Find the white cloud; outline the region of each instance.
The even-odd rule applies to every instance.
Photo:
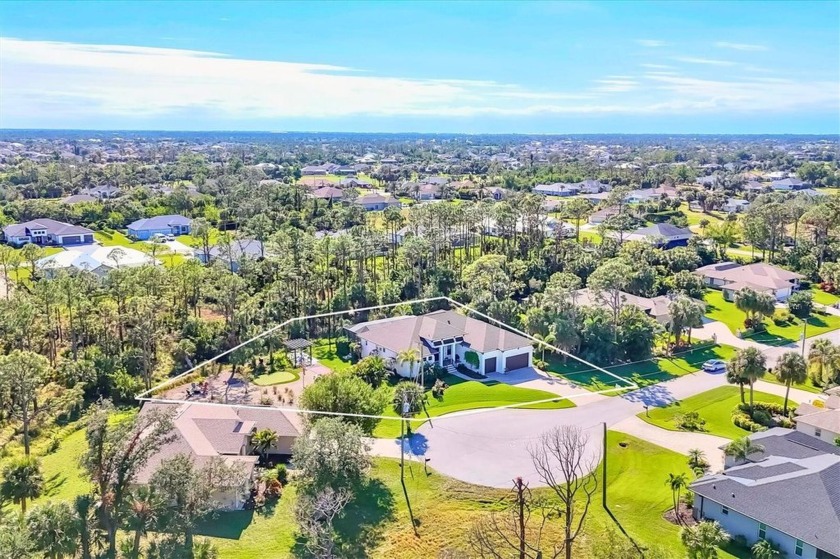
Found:
[[[730,61],[697,57],[690,57],[682,56],[680,57],[674,57],[673,60],[693,64],[707,65],[720,66],[733,66],[737,63]]]
[[[666,46],[668,44],[665,42],[660,40],[648,39],[636,39],[636,43],[642,46],[650,48],[658,48]]]
[[[794,107],[837,108],[839,85],[824,81],[757,80],[741,77],[711,81],[680,75],[673,67],[662,64],[642,64],[648,71],[639,75],[606,75],[598,79],[553,90],[536,89],[488,80],[422,79],[376,75],[341,66],[234,58],[218,53],[176,49],[109,45],[93,45],[0,38],[0,125],[24,127],[34,123],[59,127],[106,117],[128,124],[163,118],[204,115],[210,120],[226,121],[340,118],[354,116],[431,116],[442,117],[624,114],[675,113],[718,111],[787,110]],[[728,66],[733,63],[680,57],[683,62]]]
[[[732,42],[720,41],[713,44],[719,48],[736,50],[743,51],[765,51],[770,49],[767,46],[758,44],[734,43]]]

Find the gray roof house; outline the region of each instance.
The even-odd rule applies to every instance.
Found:
[[[750,439],[764,447],[763,452],[752,454],[745,463],[736,464],[729,458],[723,472],[705,476],[690,484],[694,495],[693,515],[697,519],[716,520],[731,535],[745,537],[749,546],[762,539],[771,540],[788,557],[801,557],[807,559],[827,559],[840,557],[840,447],[790,429],[775,428],[750,435]]]
[[[506,372],[532,366],[532,343],[530,339],[510,331],[453,311],[436,311],[419,316],[407,315],[366,322],[347,327],[348,332],[360,341],[362,357],[378,355],[384,358],[398,375],[409,378],[415,376],[418,371],[412,369],[411,364],[398,361],[398,355],[405,350],[415,348],[420,352],[421,360],[428,365],[436,364],[448,368],[463,365],[483,375],[496,372]]]
[[[724,300],[732,301],[736,292],[747,287],[759,292],[770,293],[780,301],[786,300],[799,286],[799,282],[805,276],[769,264],[757,263],[746,265],[742,265],[732,262],[720,262],[698,268],[694,273],[702,278],[707,285],[722,288]]]
[[[211,248],[206,255],[203,249],[196,249],[194,252],[195,257],[205,264],[216,261],[222,262],[233,272],[238,271],[242,262],[247,259],[258,260],[265,256],[265,247],[262,242],[254,239],[234,239],[227,245],[218,245]]]
[[[40,218],[18,224],[8,225],[2,229],[4,239],[8,244],[19,246],[29,243],[45,246],[50,245],[63,246],[83,244],[90,244],[94,242],[94,235],[93,231],[85,227],[70,224],[47,218]]]
[[[651,242],[662,248],[668,249],[680,246],[685,246],[693,235],[689,229],[678,227],[668,223],[659,223],[638,229],[625,235],[624,240],[638,240]]]
[[[828,443],[833,444],[840,439],[840,394],[831,394],[821,407],[806,403],[800,405],[796,411],[796,430],[806,434],[820,439]]]
[[[193,402],[173,403],[150,403],[145,404],[140,413],[148,413],[154,409],[163,409],[172,415],[173,425],[171,440],[149,459],[140,470],[135,480],[137,484],[147,484],[163,461],[182,454],[191,458],[198,469],[215,459],[221,459],[228,465],[236,468],[241,474],[226,487],[215,491],[212,497],[220,509],[241,509],[250,492],[254,471],[258,459],[250,438],[257,430],[270,429],[278,434],[278,441],[268,449],[266,453],[281,456],[290,456],[295,439],[302,433],[302,425],[297,415],[268,407],[264,409]]]
[[[801,190],[807,186],[804,182],[798,179],[794,178],[788,178],[780,180],[774,180],[771,184],[772,189],[780,191]]]
[[[139,219],[128,225],[127,229],[130,236],[140,240],[147,240],[156,235],[181,235],[190,233],[192,220],[189,218],[179,215],[163,215],[143,219]]]
[[[623,304],[632,305],[636,306],[663,325],[667,325],[671,323],[670,307],[671,299],[666,296],[658,296],[651,298],[633,295],[625,292],[620,292],[621,300]],[[571,293],[572,300],[575,305],[602,307],[606,305],[606,300],[597,293],[587,288],[582,288]]]
[[[400,207],[400,201],[390,196],[384,196],[380,194],[372,193],[357,197],[354,202],[368,211],[379,211],[384,210],[389,207]]]

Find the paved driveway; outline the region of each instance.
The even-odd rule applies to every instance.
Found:
[[[514,477],[521,476],[533,486],[542,486],[531,463],[529,447],[538,443],[541,435],[555,426],[572,424],[581,427],[589,436],[588,454],[593,465],[597,465],[602,445],[602,432],[604,422],[608,428],[643,411],[645,406],[664,405],[697,393],[725,384],[725,374],[712,375],[701,372],[644,388],[620,397],[604,398],[569,409],[555,410],[535,410],[501,409],[465,412],[434,418],[422,426],[414,436],[411,446],[415,453],[430,460],[430,466],[444,474],[471,483],[496,487],[508,487]],[[683,433],[663,431],[677,440]]]

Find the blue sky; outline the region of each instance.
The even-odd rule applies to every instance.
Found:
[[[840,2],[753,2],[643,3],[629,2],[469,2],[166,3],[144,2],[2,2],[0,10],[0,127],[76,128],[99,129],[280,130],[569,133],[840,133]]]

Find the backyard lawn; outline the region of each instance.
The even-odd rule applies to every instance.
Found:
[[[443,379],[449,386],[441,398],[436,398],[427,390],[426,411],[431,418],[459,411],[503,406],[521,403],[552,399],[550,402],[521,406],[524,409],[558,409],[575,407],[574,403],[553,393],[529,388],[522,388],[495,381],[470,381],[446,374]],[[396,420],[381,420],[373,434],[380,438],[393,438],[400,436],[400,422]],[[414,430],[427,420],[426,413],[420,412],[415,419],[411,420],[411,425]],[[396,411],[389,407],[383,415],[397,418]]]
[[[740,392],[738,386],[723,386],[690,397],[663,408],[653,408],[649,410],[649,414],[641,413],[637,416],[650,424],[669,430],[678,430],[675,424],[676,416],[694,411],[698,412],[701,418],[705,420],[705,433],[733,439],[749,434],[748,431],[734,425],[731,420],[732,411],[740,402]],[[756,391],[753,397],[756,402],[783,403],[783,397]],[[748,387],[745,391],[746,402],[750,401]]]
[[[327,339],[319,339],[312,342],[312,353],[319,363],[334,371],[350,368],[352,365],[349,361],[341,358],[336,352],[336,345],[334,339],[331,345]]]
[[[704,297],[707,304],[707,318],[725,323],[734,334],[744,328],[743,322],[746,315],[737,308],[733,302],[725,301],[721,291],[709,290]],[[764,323],[766,331],[749,337],[756,342],[771,345],[784,345],[798,341],[803,329],[802,320],[794,319],[792,323],[784,326],[777,326],[771,318],[765,318]],[[806,335],[810,337],[840,328],[840,316],[827,314],[815,314],[808,319],[808,325]]]
[[[632,364],[604,367],[608,372],[633,381],[642,386],[653,384],[695,372],[701,369],[704,362],[710,359],[721,359],[726,360],[734,354],[735,348],[727,345],[712,345],[678,354],[671,358],[656,358]],[[603,390],[621,384],[616,379],[602,372],[571,359],[564,363],[561,356],[545,354],[549,365],[548,372],[563,376],[571,382],[592,390]]]
[[[99,231],[94,233],[95,240],[104,246],[119,246],[131,248],[149,254],[151,253],[150,243],[143,241],[134,241],[119,231],[111,231],[105,232]],[[155,256],[164,266],[171,267],[179,265],[185,261],[185,257],[181,254],[178,254],[171,251],[164,253],[160,251]]]

